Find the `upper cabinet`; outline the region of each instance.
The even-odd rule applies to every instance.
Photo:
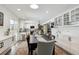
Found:
[[[69,17],[69,13],[65,13],[63,16],[64,25],[69,25],[69,20],[70,22]]]
[[[71,11],[71,22],[74,22],[79,21],[79,8],[75,8],[77,9]]]
[[[63,20],[62,16],[58,16],[60,17],[57,17],[53,20],[55,20],[54,25],[56,27],[62,26],[62,20]]]
[[[66,12],[61,15],[58,16],[54,18],[54,27],[62,27],[60,26],[64,27],[65,25],[68,26],[79,26],[79,7],[74,9],[73,9]]]
[[[62,26],[62,20],[63,20],[62,16],[59,16],[58,19],[58,26]]]
[[[74,10],[72,10],[71,13],[71,22],[74,22],[75,21],[75,17]]]
[[[56,17],[54,20],[55,20],[54,25],[54,27],[57,27],[58,26],[58,22]]]

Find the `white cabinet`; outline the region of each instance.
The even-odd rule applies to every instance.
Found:
[[[79,26],[79,7],[74,9],[73,9],[62,14],[54,18],[54,26],[57,27],[65,27],[65,25],[68,26],[72,26],[73,25]],[[77,24],[78,25],[76,25],[76,24]]]
[[[67,31],[65,30],[66,31],[62,30],[61,31],[61,32],[58,36],[58,38],[56,38],[57,44],[59,46],[65,50],[69,52],[71,51],[71,44],[69,40],[69,35],[65,34]]]
[[[63,16],[58,16],[60,17],[56,17],[54,20],[56,21],[54,21],[54,25],[55,27],[62,26],[62,24]]]
[[[69,13],[65,13],[63,16],[64,25],[69,25],[69,20],[70,22],[69,17]]]
[[[79,21],[79,8],[77,8],[71,11],[71,20],[72,22]]]
[[[2,37],[3,41],[2,39],[0,42],[4,42],[1,44],[2,46],[0,49],[0,55],[5,54],[10,50],[12,46],[16,43],[15,36],[6,36],[8,37],[3,36],[6,38],[3,39]]]
[[[79,38],[78,40],[79,37],[72,37],[71,42],[71,53],[72,51],[74,55],[75,54],[79,55]]]
[[[64,49],[65,50],[72,54],[76,54],[79,55],[79,27],[74,27],[76,28],[73,27],[69,27],[71,28],[61,28],[60,31],[61,29],[60,33],[61,32],[58,36],[57,40],[56,38],[57,44],[57,45]]]
[[[52,35],[53,33],[56,37],[56,41],[58,42],[59,46],[71,53],[74,54],[79,54],[79,7],[75,8],[64,13],[60,15],[55,17],[54,20],[54,28],[52,30]],[[56,31],[55,32],[55,30],[56,30]]]

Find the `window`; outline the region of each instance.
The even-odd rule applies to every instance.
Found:
[[[10,20],[10,29],[13,30],[14,29],[15,21],[14,20]]]
[[[15,23],[14,20],[10,20],[10,24],[14,24]]]
[[[3,26],[3,23],[4,15],[1,11],[0,13],[0,26]]]

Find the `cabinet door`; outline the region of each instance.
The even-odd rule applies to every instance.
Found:
[[[62,26],[62,16],[59,16],[58,19],[58,26]]]
[[[60,17],[55,18],[55,27],[62,26],[62,18],[63,20],[62,16],[58,16]]]
[[[58,22],[56,17],[55,19],[55,27],[59,26],[58,25]]]
[[[71,53],[72,51],[74,55],[75,54],[79,55],[79,37],[75,37],[73,36],[71,40]]]
[[[71,43],[69,35],[70,32],[68,30],[64,29],[62,29],[60,34],[59,35],[59,39],[57,40],[60,44],[60,48],[61,47],[69,52],[70,52],[71,48]]]
[[[69,13],[65,13],[67,14],[64,14],[63,19],[64,17],[64,25],[69,25],[69,21],[70,21],[69,17]]]
[[[71,24],[73,24],[73,22],[79,22],[79,8],[77,8],[71,11]]]

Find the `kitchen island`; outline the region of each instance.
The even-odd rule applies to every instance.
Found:
[[[49,41],[43,38],[42,35],[37,35],[38,44],[37,45],[37,54],[40,55],[52,55],[54,46],[55,40],[51,39],[53,40],[49,40]]]

